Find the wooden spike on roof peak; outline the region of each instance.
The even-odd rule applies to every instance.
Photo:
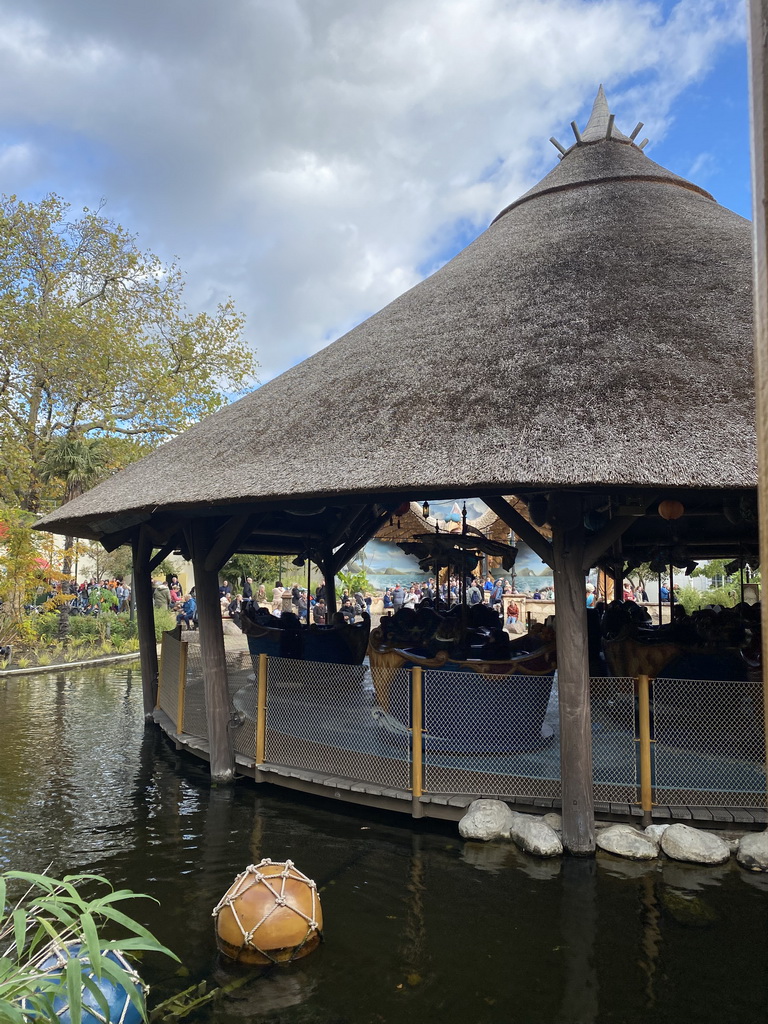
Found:
[[[609,107],[602,84],[600,84],[588,122],[581,135],[581,142],[586,143],[599,141],[609,138],[619,141],[626,142],[630,141],[628,137],[618,130],[613,123]]]

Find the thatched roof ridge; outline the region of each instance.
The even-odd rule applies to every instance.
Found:
[[[544,181],[568,186],[533,190],[445,266],[328,347],[206,420],[44,520],[44,525],[61,530],[117,513],[333,496],[408,494],[420,497],[518,492],[527,488],[615,486],[719,488],[756,486],[752,354],[751,225],[648,159],[635,145],[614,139],[575,146]]]

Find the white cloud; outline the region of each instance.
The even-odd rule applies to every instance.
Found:
[[[664,18],[661,3],[644,0],[381,0],[363,4],[350,0],[197,0],[137,0],[129,5],[77,0],[0,0],[0,122],[15,141],[0,157],[0,190],[35,195],[54,189],[78,206],[108,198],[107,212],[140,233],[142,242],[165,258],[176,253],[188,273],[190,301],[205,305],[231,293],[248,318],[248,335],[257,346],[265,379],[304,357],[417,281],[423,268],[439,265],[458,223],[478,230],[555,162],[548,135],[564,137],[574,116],[583,124],[599,81],[603,81],[622,128],[642,119],[655,140],[668,130],[675,100],[688,85],[707,72],[721,48],[744,35],[741,3],[683,0]]]

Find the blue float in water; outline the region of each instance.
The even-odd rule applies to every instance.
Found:
[[[105,1017],[93,993],[84,985],[82,989],[82,1024],[104,1024],[108,1020],[113,1024],[141,1024],[141,1014],[131,1000],[125,987],[115,982],[102,973],[102,977],[97,979],[92,969],[87,953],[80,944],[69,944],[46,957],[39,965],[40,973],[60,980],[64,995],[54,997],[53,1006],[61,1024],[71,1024],[68,998],[63,981],[64,970],[69,960],[77,959],[82,963],[82,977],[93,980],[105,998],[109,1008],[109,1018]],[[102,955],[126,972],[128,982],[139,994],[143,1002],[146,989],[137,973],[121,952],[110,950]]]

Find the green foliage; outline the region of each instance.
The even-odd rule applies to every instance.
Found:
[[[228,299],[211,314],[187,312],[184,299],[184,279],[178,267],[140,249],[134,236],[96,210],[72,217],[69,205],[54,194],[37,203],[26,203],[13,196],[0,198],[0,444],[4,456],[4,471],[0,478],[0,499],[35,511],[45,502],[60,503],[69,478],[46,473],[46,453],[55,453],[54,445],[106,439],[100,473],[125,465],[164,439],[173,436],[252,386],[257,363],[242,337],[243,318]]]
[[[336,574],[343,586],[352,594],[358,591],[363,592],[371,589],[371,585],[364,571],[355,573],[340,571]]]
[[[32,602],[38,591],[47,590],[48,581],[54,573],[47,565],[43,551],[45,536],[31,529],[35,521],[35,516],[17,507],[0,507],[0,596],[6,612],[18,619],[23,615],[24,606]]]
[[[66,876],[60,880],[28,872],[8,871],[0,875],[0,1017],[5,1024],[27,1024],[31,1020],[60,1024],[52,1005],[55,996],[65,991],[69,997],[72,1024],[81,1024],[83,1017],[79,993],[84,983],[82,960],[71,958],[59,976],[41,973],[38,965],[56,950],[73,943],[80,944],[98,980],[103,976],[125,988],[144,1021],[147,1017],[143,994],[135,988],[125,970],[104,955],[110,950],[129,952],[150,951],[162,953],[174,959],[179,959],[137,921],[124,912],[121,905],[127,901],[150,898],[127,890],[115,890],[104,877],[86,874]],[[21,885],[27,889],[14,904],[8,902],[9,892]],[[107,938],[101,933],[104,928],[120,930],[122,938]],[[92,898],[83,897],[81,889],[94,891]],[[97,989],[86,981],[98,1001]]]
[[[700,591],[688,586],[675,591],[675,603],[681,604],[688,614],[710,605],[720,605],[724,607],[732,607],[740,601],[740,588],[735,585],[719,588],[711,588],[704,591]]]
[[[155,639],[157,643],[161,643],[162,633],[173,629],[176,625],[176,614],[169,609],[161,608],[154,608],[154,617]]]
[[[241,589],[246,577],[251,577],[257,586],[263,583],[272,585],[279,577],[281,559],[275,556],[237,554],[232,557],[219,572],[221,579],[227,579],[232,583],[239,581],[238,585]],[[282,564],[286,565],[285,557]],[[289,557],[286,564],[290,564]]]

